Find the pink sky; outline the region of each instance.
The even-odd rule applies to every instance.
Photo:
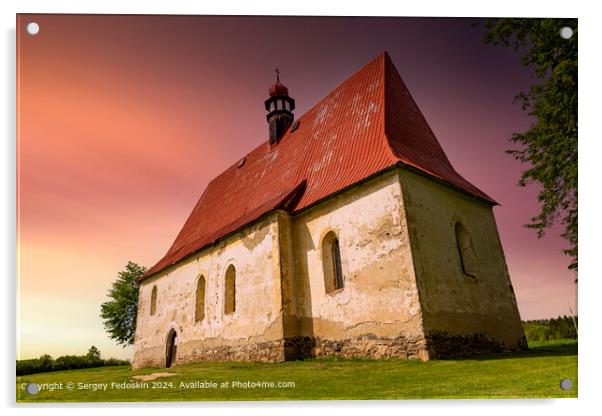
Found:
[[[98,314],[108,288],[129,259],[150,267],[165,253],[209,180],[268,137],[263,101],[277,66],[296,103],[298,117],[381,51],[386,49],[457,171],[502,204],[494,210],[523,320],[569,314],[568,305],[576,306],[574,276],[567,268],[570,260],[560,252],[566,245],[555,230],[541,240],[523,226],[538,210],[536,187],[516,187],[522,166],[503,152],[513,146],[508,140],[513,132],[525,130],[531,122],[512,101],[515,93],[531,84],[530,72],[519,64],[517,52],[481,43],[481,29],[472,27],[469,19],[268,18],[168,16],[21,15],[18,24],[18,112],[19,320],[18,358],[84,353],[92,343],[106,356],[131,357],[131,349],[122,349],[107,338]],[[39,35],[26,35],[24,27],[30,20],[40,23]]]

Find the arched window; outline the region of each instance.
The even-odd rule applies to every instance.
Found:
[[[205,278],[201,275],[198,279],[197,283],[195,305],[195,322],[199,322],[203,320],[205,316]]]
[[[172,328],[169,333],[167,338],[166,349],[166,362],[165,366],[168,368],[172,366],[172,364],[176,362],[177,354],[177,346],[178,342],[177,335],[176,331]]]
[[[322,242],[322,259],[325,284],[325,289],[327,293],[343,288],[344,284],[341,261],[339,241],[335,233],[330,231],[324,238]]]
[[[474,252],[468,231],[465,228],[460,222],[457,222],[455,226],[455,232],[458,251],[463,272],[467,275],[473,277],[477,277],[478,264],[476,256]]]
[[[154,285],[151,294],[150,311],[150,315],[155,315],[156,311],[157,301],[157,287],[155,286]]]
[[[236,271],[233,265],[230,265],[227,269],[225,276],[225,288],[224,311],[225,314],[230,314],[234,312],[236,307]]]

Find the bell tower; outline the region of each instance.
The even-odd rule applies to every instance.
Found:
[[[288,89],[280,82],[279,77],[280,71],[276,67],[276,83],[271,86],[269,90],[269,97],[265,102],[265,107],[268,112],[267,119],[269,126],[269,139],[270,145],[276,145],[284,133],[292,123],[294,119],[293,111],[295,107],[295,100],[288,95]]]

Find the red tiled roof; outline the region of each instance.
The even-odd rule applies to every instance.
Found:
[[[397,165],[409,166],[490,204],[497,203],[467,181],[455,171],[385,51],[371,61],[330,93],[300,118],[298,128],[292,132],[290,128],[277,144],[272,146],[266,141],[245,156],[244,164],[236,163],[210,182],[165,256],[146,273],[145,278],[159,272],[278,207],[294,213],[387,168]]]

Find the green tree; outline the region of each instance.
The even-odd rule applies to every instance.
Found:
[[[112,339],[116,340],[118,344],[125,346],[133,344],[135,335],[139,285],[138,280],[148,270],[144,267],[132,262],[128,262],[124,271],[119,272],[117,280],[113,284],[108,293],[109,300],[101,305],[101,313],[100,315],[103,320],[106,331]]]
[[[53,361],[54,361],[50,355],[46,354],[43,354],[38,360],[39,371],[49,371],[52,369],[53,365]]]
[[[568,241],[569,247],[563,251],[572,258],[571,269],[577,269],[578,248],[577,241],[578,226],[577,185],[577,142],[578,138],[577,115],[577,19],[545,19],[502,18],[487,20],[484,41],[489,44],[506,46],[520,51],[522,64],[534,70],[535,80],[528,91],[518,92],[515,99],[530,116],[534,117],[534,122],[526,132],[512,134],[512,141],[521,145],[519,149],[507,151],[517,160],[527,165],[519,181],[520,187],[532,183],[542,185],[538,197],[541,207],[539,214],[533,217],[527,227],[535,230],[539,238],[559,220],[564,228],[562,236]],[[559,35],[563,27],[570,27],[574,33],[568,40]]]
[[[86,359],[91,363],[100,363],[101,361],[101,356],[100,352],[97,347],[93,346],[91,346],[86,355]]]

